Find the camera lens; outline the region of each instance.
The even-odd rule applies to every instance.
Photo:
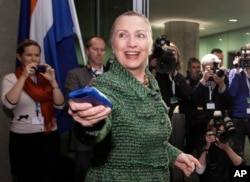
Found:
[[[220,142],[225,143],[229,141],[229,136],[227,132],[225,131],[217,131],[216,136],[220,141]]]
[[[216,69],[215,71],[218,77],[220,77],[220,78],[224,76],[225,75],[224,71],[220,69]]]

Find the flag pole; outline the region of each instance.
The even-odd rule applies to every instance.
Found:
[[[81,53],[83,60],[82,58],[83,62],[83,65],[86,65],[87,63],[86,53],[85,52],[84,45],[82,37],[80,28],[77,15],[74,2],[73,0],[69,0],[69,5],[71,13],[72,18],[74,25],[74,31],[77,36],[79,43]]]

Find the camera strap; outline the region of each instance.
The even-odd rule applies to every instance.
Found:
[[[216,84],[214,82],[208,81],[207,84],[208,84],[209,94],[209,101],[211,102],[212,101],[212,97],[213,89],[215,88]]]
[[[170,74],[169,73],[169,78],[172,83],[172,91],[174,97],[175,95],[175,83]]]
[[[169,73],[169,78],[172,84],[172,91],[173,95],[170,99],[170,103],[173,104],[175,104],[179,102],[178,96],[177,98],[175,95],[175,91],[176,93],[175,86],[175,82],[172,78],[170,74]]]
[[[44,118],[41,113],[41,107],[39,102],[35,101],[35,105],[36,117],[32,117],[32,124],[37,124],[41,125],[39,124],[44,124]],[[38,80],[37,76],[35,76],[34,81],[35,84],[38,84]]]
[[[40,107],[40,103],[36,101],[35,102],[35,106],[36,114],[37,118],[39,115],[40,110],[41,111]],[[38,82],[38,80],[36,76],[35,75],[34,82],[36,85]]]
[[[208,81],[207,84],[207,86],[209,90],[209,101],[206,105],[207,109],[211,109],[211,110],[215,109],[215,104],[216,103],[212,102],[212,94],[214,89],[216,85],[214,82]]]

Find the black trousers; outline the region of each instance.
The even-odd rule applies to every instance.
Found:
[[[16,178],[18,182],[52,182],[56,181],[57,169],[58,169],[59,149],[59,142],[60,144],[59,136],[56,131],[55,131],[48,134],[40,133],[25,134],[21,134],[10,132],[9,145],[9,152],[11,168],[11,174]]]

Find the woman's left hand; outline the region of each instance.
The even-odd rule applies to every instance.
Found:
[[[199,168],[201,168],[201,165],[198,160],[191,155],[189,154],[181,153],[176,159],[174,163],[174,165],[181,169],[187,177],[189,177],[195,169],[196,165]]]
[[[43,74],[42,71],[40,74],[44,76],[48,81],[52,81],[55,80],[55,72],[53,68],[49,65],[48,64],[44,64],[45,68],[46,66],[46,70]]]

